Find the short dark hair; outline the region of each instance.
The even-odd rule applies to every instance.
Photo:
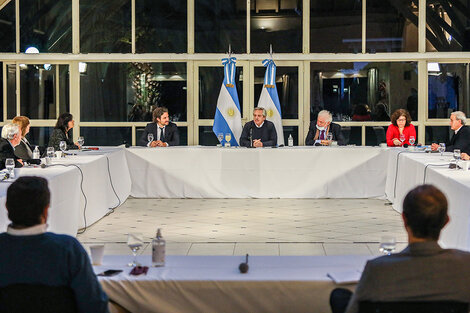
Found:
[[[60,129],[64,131],[65,132],[67,131],[68,123],[69,122],[72,120],[73,120],[73,115],[69,113],[63,113],[60,115],[59,116],[55,126],[56,129]]]
[[[402,116],[405,116],[406,120],[406,122],[405,127],[410,125],[411,123],[411,117],[408,111],[404,109],[397,109],[391,116],[391,122],[393,125],[398,126],[396,121]]]
[[[439,189],[432,185],[421,185],[410,191],[406,196],[403,203],[403,215],[405,216],[407,223],[415,237],[427,239],[438,240],[441,231],[447,221],[447,215],[448,205],[446,197]]]
[[[50,204],[50,193],[47,180],[43,178],[34,176],[22,176],[12,183],[8,189],[7,192],[6,206],[8,210],[8,216],[14,225],[20,225],[28,227],[40,224],[40,218],[43,213],[45,208]]]
[[[153,122],[157,123],[157,118],[160,119],[162,115],[166,112],[168,113],[168,109],[165,107],[157,107],[153,112]]]

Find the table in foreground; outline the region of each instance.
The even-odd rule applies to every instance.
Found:
[[[384,196],[388,159],[387,149],[375,147],[304,147],[260,148],[256,149],[203,147],[172,147],[161,149],[134,147],[126,150],[129,169],[132,181],[131,195],[140,198],[371,198]]]
[[[124,272],[115,277],[99,278],[105,291],[111,299],[129,311],[142,313],[153,312],[202,312],[206,313],[217,312],[304,312],[329,313],[329,294],[337,286],[326,275],[330,272],[362,270],[370,256],[250,256],[248,274],[240,274],[238,270],[239,263],[244,262],[244,256],[168,256],[166,267],[150,268],[146,276],[128,276],[130,268],[124,266],[132,259],[126,256],[105,256],[102,266],[95,267],[96,274],[108,269],[123,269]],[[143,265],[149,265],[151,256],[140,256],[140,260]],[[348,285],[352,289],[355,285]]]

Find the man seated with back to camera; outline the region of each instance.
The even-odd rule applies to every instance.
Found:
[[[345,140],[342,134],[340,125],[332,122],[332,115],[328,110],[323,110],[318,113],[317,120],[311,122],[307,136],[305,142],[308,147],[313,145],[318,146],[322,145],[327,146],[331,144],[331,141],[327,140],[328,134],[331,133],[332,135],[332,141],[337,141],[338,145],[345,145]]]
[[[8,213],[8,217],[12,222],[8,227],[6,232],[0,234],[0,246],[4,252],[0,254],[0,288],[20,284],[42,285],[54,287],[70,288],[74,296],[77,312],[88,313],[92,312],[101,313],[108,312],[108,299],[94,273],[87,253],[78,241],[71,236],[47,232],[47,220],[50,201],[50,193],[47,180],[43,178],[23,176],[11,184],[7,191],[6,206]]]
[[[347,304],[347,313],[354,313],[359,312],[359,302],[364,301],[380,302],[413,301],[454,301],[466,303],[470,303],[470,253],[465,251],[441,248],[438,243],[440,232],[449,221],[447,200],[444,194],[437,188],[431,185],[421,185],[410,191],[404,199],[402,218],[408,237],[408,247],[399,253],[380,257],[367,262],[357,287],[351,299],[352,293],[348,290],[340,288],[334,290],[331,295],[330,301],[333,313],[343,312]]]
[[[240,145],[246,147],[271,147],[277,145],[277,133],[274,124],[266,119],[266,110],[261,107],[256,107],[253,112],[253,120],[245,124],[240,137]]]
[[[139,146],[155,147],[159,147],[178,146],[180,142],[178,129],[175,123],[171,122],[170,123],[168,109],[164,107],[157,107],[153,112],[153,122],[147,124],[144,131],[139,141]],[[148,140],[148,135],[153,133],[153,140],[151,141]]]
[[[5,169],[5,161],[9,158],[14,159],[15,163],[15,167],[23,167],[23,161],[15,155],[15,147],[20,144],[21,140],[21,129],[15,124],[11,123],[3,126],[0,141],[0,170]]]

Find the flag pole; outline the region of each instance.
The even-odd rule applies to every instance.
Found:
[[[270,43],[270,48],[269,53],[270,59],[273,60],[272,43],[271,45]]]

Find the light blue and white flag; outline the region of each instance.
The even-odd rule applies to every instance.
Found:
[[[239,146],[239,142],[242,131],[241,114],[239,101],[235,83],[236,61],[235,57],[221,59],[224,66],[224,80],[222,84],[217,103],[216,113],[214,118],[213,131],[216,135],[220,134],[224,134],[224,138],[227,133],[231,133],[231,138],[230,142],[231,146]]]
[[[277,144],[280,145],[284,145],[284,137],[283,132],[282,121],[281,108],[275,81],[276,75],[276,65],[272,59],[267,59],[263,61],[263,64],[266,68],[264,83],[257,107],[262,107],[266,109],[267,115],[267,120],[268,120],[274,123],[277,134],[278,141]]]

